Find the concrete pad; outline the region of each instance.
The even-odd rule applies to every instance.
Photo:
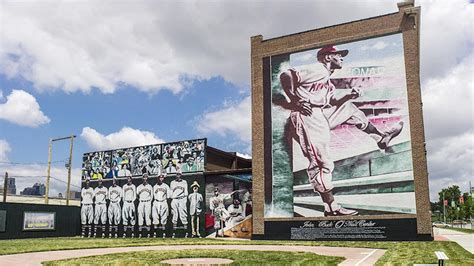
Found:
[[[457,243],[469,252],[474,253],[474,234],[469,234],[452,230],[440,228],[434,228],[434,232],[435,238],[436,240],[436,237],[441,237]]]
[[[233,262],[234,261],[229,259],[215,258],[184,258],[180,259],[176,259],[164,260],[159,263],[161,263],[173,265],[218,265],[229,264]]]

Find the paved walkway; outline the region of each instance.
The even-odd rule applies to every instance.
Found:
[[[435,227],[434,230],[435,239],[438,240],[447,239],[451,241],[453,241],[457,243],[467,250],[472,253],[474,253],[474,234],[469,234],[452,230],[440,228]]]
[[[88,256],[100,255],[126,252],[155,250],[159,251],[170,250],[181,250],[198,249],[219,250],[223,249],[238,250],[275,251],[310,252],[321,255],[345,257],[347,259],[339,265],[374,265],[377,260],[385,253],[385,250],[378,249],[360,248],[323,247],[317,246],[293,246],[271,245],[180,245],[171,245],[169,246],[153,246],[131,247],[109,248],[71,250],[39,252],[0,256],[0,265],[41,265],[41,262],[45,261],[65,259]]]

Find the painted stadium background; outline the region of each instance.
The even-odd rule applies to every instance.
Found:
[[[380,149],[377,145],[377,140],[353,126],[343,123],[330,130],[329,155],[334,165],[332,179],[334,199],[344,208],[357,211],[359,215],[372,215],[396,213],[416,214],[407,96],[404,55],[402,33],[338,45],[337,50],[349,50],[348,54],[343,59],[342,69],[336,69],[330,77],[330,81],[336,87],[335,94],[356,88],[362,89],[363,95],[350,101],[361,110],[372,124],[381,131],[387,131],[403,122],[403,127],[399,135],[393,138],[386,149]],[[266,189],[265,217],[323,217],[325,209],[322,199],[309,182],[307,173],[308,159],[304,156],[298,143],[294,139],[290,145],[286,140],[289,132],[285,129],[291,111],[285,108],[281,103],[290,101],[280,84],[280,74],[290,68],[313,67],[318,64],[316,59],[319,48],[295,53],[274,56],[270,58],[271,72],[263,75],[271,75],[271,88],[263,88],[272,92],[272,172],[271,189]]]
[[[168,143],[118,149],[106,151],[101,151],[85,153],[83,157],[82,172],[82,180],[89,178],[93,180],[100,177],[104,178],[123,177],[130,173],[133,176],[140,176],[144,173],[151,175],[158,175],[162,169],[168,174],[176,173],[177,168],[181,169],[183,173],[198,172],[204,171],[205,159],[205,153],[206,139],[199,139],[172,143]]]

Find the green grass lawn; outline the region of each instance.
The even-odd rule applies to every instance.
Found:
[[[42,265],[94,265],[157,265],[161,261],[168,259],[185,258],[223,258],[230,259],[234,261],[233,265],[259,265],[263,264],[280,265],[336,265],[345,259],[341,257],[333,257],[318,255],[313,253],[305,252],[251,251],[224,250],[188,250],[184,251],[147,251],[120,253],[98,256],[94,256],[47,262]]]
[[[464,249],[456,243],[447,241],[417,242],[393,242],[371,241],[261,241],[243,241],[208,239],[123,239],[100,239],[72,237],[70,238],[54,238],[32,239],[6,240],[0,240],[0,255],[41,251],[75,249],[109,247],[141,246],[160,245],[227,245],[231,244],[244,245],[252,244],[257,245],[267,244],[274,245],[297,245],[320,246],[349,247],[357,247],[387,249],[387,251],[384,255],[377,263],[378,265],[391,264],[412,264],[417,263],[419,264],[438,263],[434,252],[439,250],[444,252],[448,255],[450,264],[467,265],[474,265],[474,255]]]

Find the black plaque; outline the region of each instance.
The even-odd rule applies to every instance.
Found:
[[[421,240],[420,237],[424,238],[424,236],[419,236],[417,233],[416,219],[412,218],[406,219],[368,219],[346,220],[292,221],[265,221],[265,232],[264,239],[313,240],[383,240]]]

